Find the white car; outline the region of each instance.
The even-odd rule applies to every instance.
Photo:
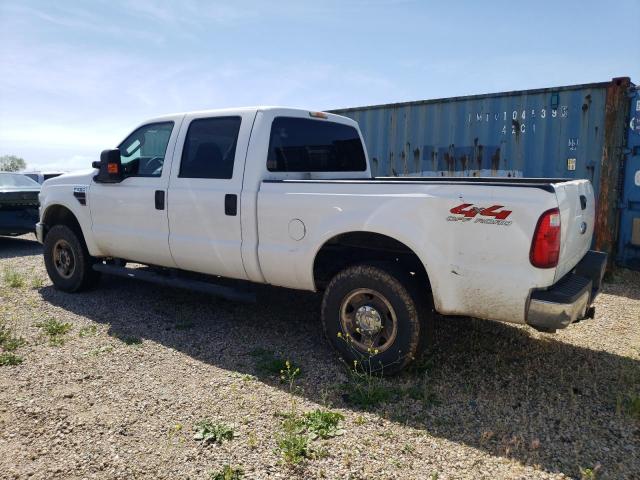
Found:
[[[116,274],[238,298],[246,297],[244,291],[214,284],[217,276],[296,289],[324,292],[321,316],[327,338],[346,360],[370,358],[370,365],[392,374],[407,365],[423,348],[435,312],[526,324],[543,331],[552,331],[594,314],[591,304],[600,286],[606,263],[606,254],[590,251],[594,222],[594,193],[588,180],[489,178],[373,178],[357,123],[347,118],[327,113],[276,107],[260,107],[183,113],[151,119],[134,130],[115,150],[105,150],[91,172],[56,177],[43,184],[37,236],[44,245],[45,265],[55,287],[71,293],[92,285],[100,273]],[[150,265],[152,269],[126,268],[126,261]]]

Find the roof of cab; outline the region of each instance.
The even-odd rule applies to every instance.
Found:
[[[160,116],[147,120],[147,121],[156,121],[172,119],[186,115],[197,114],[215,114],[226,113],[231,114],[235,113],[254,112],[280,110],[284,112],[296,112],[305,113],[318,112],[318,110],[306,109],[292,107],[278,106],[251,106],[249,107],[242,107],[228,108],[214,109],[198,110],[174,113]],[[323,111],[329,118],[336,119],[345,120],[345,123],[357,123],[348,117]]]

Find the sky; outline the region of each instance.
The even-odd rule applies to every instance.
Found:
[[[604,81],[623,75],[640,84],[640,50],[638,46],[640,0],[592,1],[455,1],[365,0],[304,1],[94,0],[0,1],[0,155],[11,154],[25,158],[29,170],[75,170],[89,167],[103,149],[112,148],[146,118],[174,112],[251,105],[284,105],[316,110]]]

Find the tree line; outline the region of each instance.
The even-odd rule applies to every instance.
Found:
[[[27,164],[24,159],[13,155],[5,155],[0,157],[0,171],[4,171],[15,172],[20,171],[25,169]]]

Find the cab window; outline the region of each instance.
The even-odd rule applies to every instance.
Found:
[[[233,169],[238,136],[241,123],[241,117],[232,116],[197,119],[192,121],[187,132],[182,155],[179,178],[221,179],[231,179],[233,175]]]
[[[276,117],[272,124],[267,162],[268,170],[274,172],[335,172],[366,171],[366,158],[360,137],[356,129],[351,126],[334,122],[293,117]]]
[[[163,169],[167,147],[174,126],[174,122],[160,122],[143,126],[137,129],[118,146],[121,153],[122,168],[125,176],[129,177],[133,176],[144,177],[161,177]]]

